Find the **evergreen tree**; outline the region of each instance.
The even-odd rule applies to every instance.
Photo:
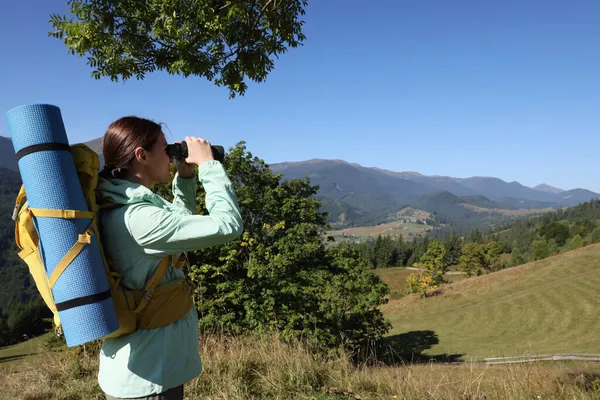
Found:
[[[447,236],[444,241],[444,245],[446,249],[447,253],[447,261],[448,265],[456,265],[458,264],[461,253],[462,246],[462,242],[460,238],[454,230],[451,235]]]

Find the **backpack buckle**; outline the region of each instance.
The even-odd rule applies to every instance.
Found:
[[[144,295],[144,299],[147,299],[145,300],[150,301],[152,298],[154,293],[154,289],[153,289],[146,291]]]
[[[91,244],[91,238],[89,235],[85,234],[80,234],[78,238],[78,242],[84,244]]]

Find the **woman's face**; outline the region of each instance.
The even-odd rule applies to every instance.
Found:
[[[166,147],[167,143],[163,134],[160,134],[153,146],[147,153],[147,163],[146,165],[149,177],[153,182],[168,183],[170,180],[170,165],[171,161],[166,152]]]

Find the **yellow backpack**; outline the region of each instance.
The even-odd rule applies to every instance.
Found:
[[[85,144],[71,145],[71,151],[83,192],[89,211],[28,208],[28,201],[22,202],[27,197],[23,185],[17,196],[13,218],[16,222],[15,231],[15,241],[20,250],[18,255],[28,266],[38,290],[46,304],[53,313],[55,327],[60,333],[61,325],[59,316],[52,293],[52,288],[57,280],[84,247],[91,242],[91,236],[96,234],[103,259],[113,303],[118,317],[119,329],[103,338],[119,337],[133,332],[139,328],[146,329],[158,328],[169,324],[185,316],[193,305],[193,284],[188,280],[179,280],[158,286],[170,265],[179,269],[187,263],[183,256],[176,260],[170,256],[164,257],[143,290],[128,289],[122,285],[121,276],[113,270],[111,262],[106,258],[99,235],[97,213],[101,208],[115,206],[111,204],[98,205],[95,192],[97,184],[100,164],[98,155]],[[38,248],[39,238],[33,222],[33,218],[89,218],[91,222],[87,230],[79,235],[79,239],[61,260],[49,278]]]

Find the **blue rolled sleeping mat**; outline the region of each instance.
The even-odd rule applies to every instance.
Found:
[[[89,211],[82,191],[59,108],[53,105],[36,104],[17,107],[6,113],[20,172],[30,208],[36,208]],[[68,346],[75,346],[98,339],[118,329],[118,320],[111,296],[96,233],[89,244],[85,246],[57,280],[52,291],[65,337]],[[90,218],[67,219],[47,217],[33,217],[40,241],[39,248],[48,278],[62,258],[78,240],[79,235],[85,232],[90,223]]]

